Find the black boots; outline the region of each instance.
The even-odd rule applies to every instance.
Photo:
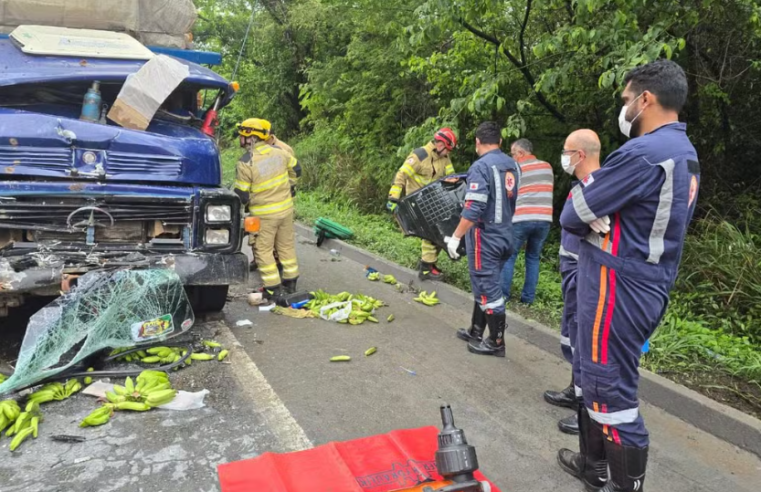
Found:
[[[470,328],[463,328],[458,330],[457,337],[467,342],[474,340],[480,342],[483,337],[487,322],[485,313],[479,304],[474,302],[474,306],[472,315]]]
[[[267,300],[275,300],[278,298],[283,296],[283,289],[279,283],[278,285],[269,287],[263,287],[262,290],[263,298]]]
[[[283,289],[285,294],[292,294],[296,292],[296,287],[298,278],[294,278],[296,279],[283,279],[282,282]]]
[[[567,472],[583,482],[588,492],[596,492],[607,485],[607,468],[605,438],[601,426],[591,421],[587,410],[584,406],[583,402],[579,402],[578,418],[580,432],[579,436],[580,452],[576,453],[568,449],[561,449],[558,453],[558,461],[561,467]]]
[[[561,391],[554,391],[548,390],[543,395],[546,402],[552,405],[562,407],[570,408],[574,410],[578,409],[577,400],[575,394],[574,382],[572,377],[571,385]]]
[[[642,492],[645,478],[645,474],[648,456],[648,448],[638,448],[625,446],[605,440],[605,450],[610,466],[610,482],[599,492]]]
[[[579,435],[579,430],[578,415],[579,414],[575,413],[567,417],[559,420],[557,424],[560,431],[566,434],[573,435]]]
[[[429,263],[421,261],[419,264],[419,271],[418,276],[421,281],[430,280],[440,280],[443,275],[442,273],[434,263]]]
[[[480,341],[475,339],[470,341],[467,349],[472,353],[480,355],[490,355],[498,357],[505,357],[505,353],[504,334],[506,326],[506,317],[505,313],[495,314],[497,313],[488,314],[487,312],[486,317],[489,329],[489,337]]]

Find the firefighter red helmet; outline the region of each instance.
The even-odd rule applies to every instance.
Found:
[[[443,142],[446,149],[451,151],[456,147],[457,143],[457,138],[454,132],[449,128],[442,128],[436,132],[434,140]]]

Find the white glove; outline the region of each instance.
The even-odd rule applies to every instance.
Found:
[[[461,242],[461,238],[454,236],[450,237],[444,237],[447,245],[447,251],[450,257],[454,260],[458,259],[460,256],[457,252]]]
[[[610,230],[610,220],[608,216],[606,216],[596,219],[589,224],[590,228],[595,232],[599,234],[607,234]]]

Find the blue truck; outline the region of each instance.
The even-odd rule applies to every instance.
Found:
[[[0,317],[29,297],[56,295],[74,285],[78,277],[90,271],[108,271],[121,268],[170,268],[178,272],[195,311],[214,311],[223,309],[230,285],[245,283],[248,277],[248,260],[242,252],[241,200],[222,185],[220,154],[215,138],[202,130],[205,112],[220,109],[234,97],[235,87],[213,71],[189,60],[208,63],[217,57],[200,52],[163,50],[187,66],[190,73],[159,109],[145,131],[126,129],[104,118],[96,122],[80,121],[84,96],[96,81],[105,107],[112,105],[128,77],[142,67],[146,60],[27,54],[13,39],[0,38]]]

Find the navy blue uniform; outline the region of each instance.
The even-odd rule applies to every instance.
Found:
[[[569,363],[573,364],[573,356],[577,331],[576,326],[577,322],[576,309],[576,279],[578,264],[578,256],[581,238],[562,229],[559,256],[561,279],[561,291],[564,304],[561,325],[561,347],[563,355]],[[568,196],[564,207],[571,207],[572,191]]]
[[[576,186],[572,191],[571,206],[564,207],[560,223],[567,232],[585,238],[580,242],[577,286],[578,336],[576,350],[579,355],[581,378],[575,383],[581,387],[585,405],[592,419],[602,426],[607,439],[620,444],[642,448],[649,445],[649,437],[638,408],[638,369],[642,346],[659,324],[666,310],[670,291],[675,281],[687,227],[692,217],[697,199],[700,177],[697,154],[686,134],[686,125],[673,123],[629,141],[606,159],[603,167],[593,173],[593,182],[584,187]],[[610,232],[603,237],[590,231],[588,224],[604,216],[610,217]]]
[[[500,283],[500,277],[503,266],[512,254],[514,241],[513,237],[512,220],[518,192],[519,180],[519,172],[515,161],[498,149],[484,154],[468,170],[466,201],[461,216],[475,223],[466,236],[466,247],[472,287],[475,300],[485,312],[505,313],[505,306]]]

